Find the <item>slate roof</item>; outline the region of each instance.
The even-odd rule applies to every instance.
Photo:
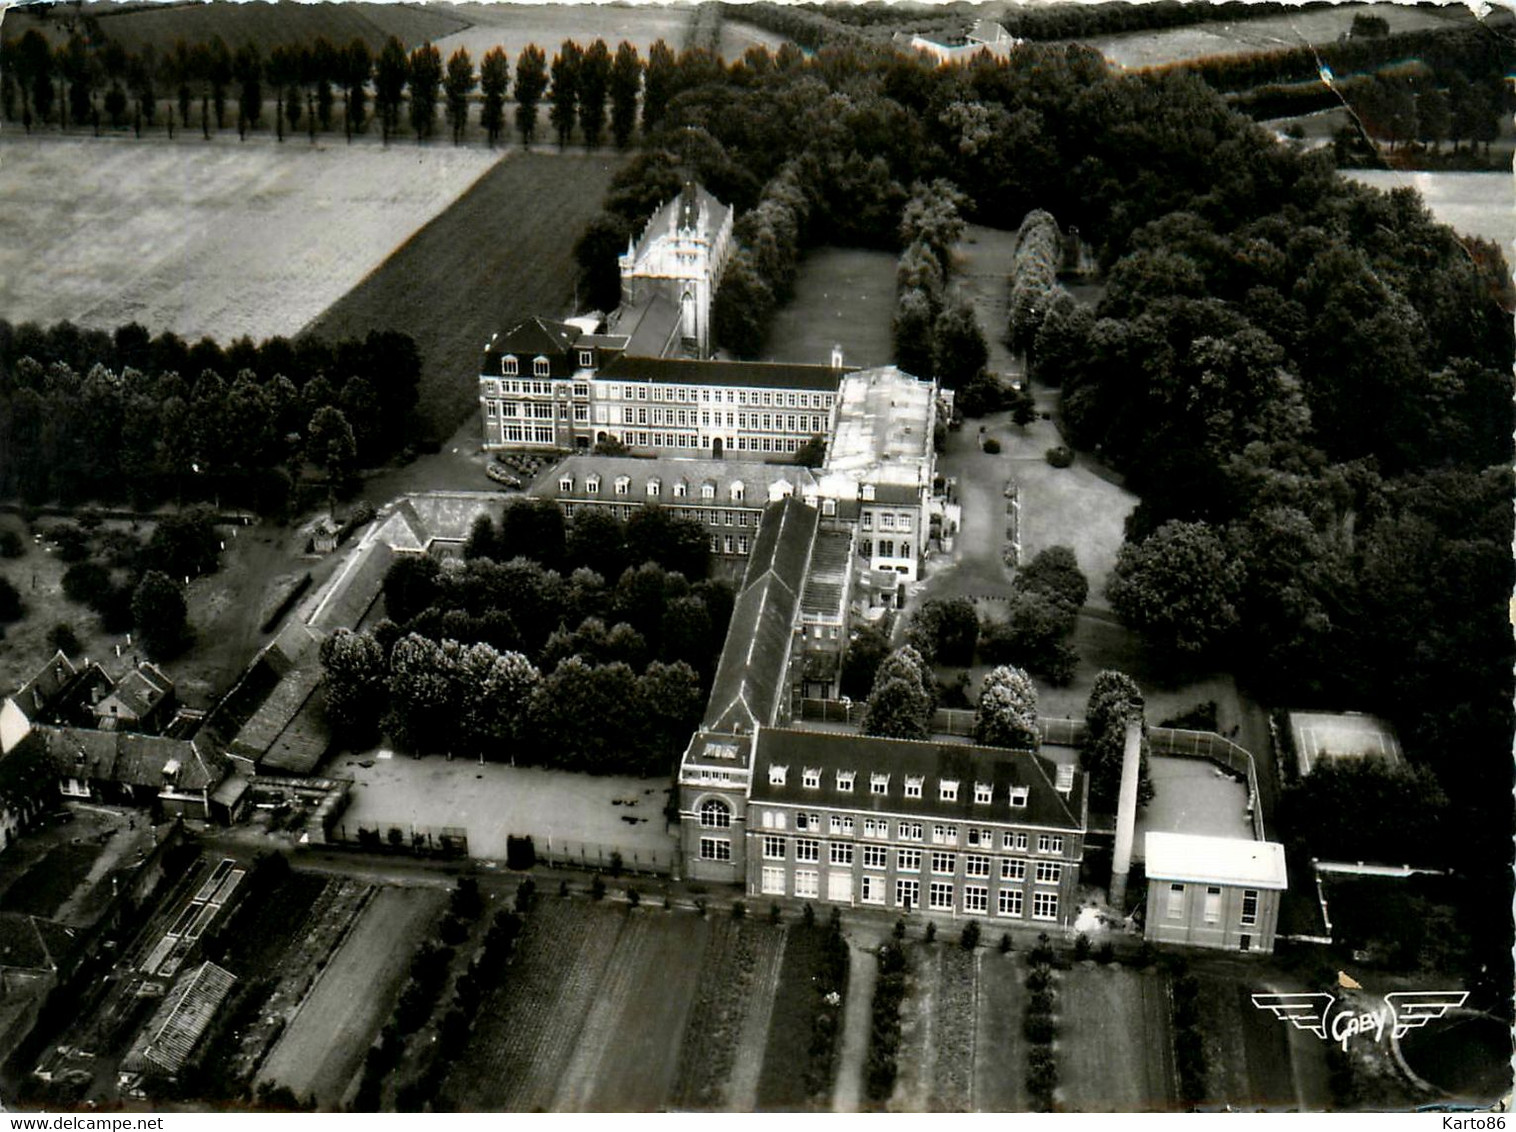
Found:
[[[149,715],[174,689],[170,679],[155,666],[145,660],[135,669],[128,671],[114,687],[107,698],[115,698],[135,718],[140,720]]]
[[[0,968],[46,971],[55,971],[58,965],[40,925],[46,922],[28,914],[0,911]],[[62,925],[51,925],[58,929]]]
[[[640,382],[695,385],[814,390],[836,393],[846,369],[827,365],[640,357],[634,357],[629,353],[612,360],[598,372],[597,378],[625,382]]]
[[[29,719],[36,719],[77,674],[77,670],[64,653],[60,650],[30,679],[21,685],[11,697]]]
[[[172,761],[178,764],[174,785],[180,791],[206,790],[219,783],[226,770],[220,756],[200,749],[194,741],[125,732],[66,727],[38,731],[39,740],[56,774],[83,780],[107,781],[129,786],[161,788],[165,781],[165,770]]]
[[[845,733],[763,728],[755,741],[751,801],[808,805],[863,812],[906,813],[965,822],[984,821],[1075,831],[1083,830],[1085,775],[1077,770],[1067,799],[1055,789],[1057,767],[1050,759],[1028,752],[941,742],[877,738]],[[943,779],[959,782],[956,801],[941,801],[938,786]],[[906,798],[904,791],[907,776],[923,778],[922,798]],[[889,774],[887,794],[871,794],[870,774]],[[1015,786],[1029,789],[1026,807],[1010,807],[1010,789]],[[855,771],[853,791],[837,790],[836,771]],[[975,782],[994,786],[989,804],[975,803]],[[819,789],[804,788],[803,772],[807,767],[821,771]],[[787,767],[785,785],[770,784],[769,767]]]
[[[500,354],[535,355],[562,355],[572,348],[583,333],[578,326],[534,316],[518,324],[492,343],[492,349]]]
[[[681,312],[678,306],[663,294],[655,291],[644,300],[631,306],[618,309],[611,328],[618,336],[626,335],[624,354],[648,358],[660,358],[672,351],[679,343]]]
[[[786,674],[801,591],[819,522],[818,511],[791,497],[768,505],[763,514],[760,530],[752,548],[742,588],[737,597],[714,681],[703,726],[709,730],[732,733],[770,725],[777,715],[787,689]]]
[[[809,468],[791,464],[771,464],[755,461],[689,459],[681,457],[652,458],[599,456],[589,454],[567,456],[548,472],[543,473],[527,491],[530,496],[549,499],[584,499],[586,478],[598,474],[601,487],[595,499],[608,503],[655,503],[670,507],[699,507],[732,506],[729,487],[738,481],[744,485],[744,501],[739,505],[756,509],[769,505],[769,493],[776,485],[790,484],[797,495],[814,488],[814,476]],[[614,495],[614,482],[622,475],[630,479],[627,496]],[[708,481],[715,486],[715,499],[702,500],[699,488]],[[674,485],[682,481],[689,487],[683,498],[674,495]],[[566,476],[573,478],[574,486],[568,493],[561,490],[560,481]],[[659,495],[647,495],[649,481],[659,482]]]

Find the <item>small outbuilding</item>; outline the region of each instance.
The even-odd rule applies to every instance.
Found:
[[[1144,838],[1145,870],[1148,884],[1144,935],[1148,941],[1227,950],[1273,952],[1280,902],[1287,885],[1284,846],[1274,842],[1150,831]]]

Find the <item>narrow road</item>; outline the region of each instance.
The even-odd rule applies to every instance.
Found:
[[[849,940],[850,955],[848,989],[844,1012],[841,1048],[833,1096],[833,1112],[854,1113],[861,1111],[864,1100],[864,1073],[871,1027],[871,1008],[878,967],[874,951],[862,945],[861,941]]]

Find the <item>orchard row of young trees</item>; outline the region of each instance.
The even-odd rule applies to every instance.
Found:
[[[50,328],[0,323],[0,496],[17,496],[29,503],[94,499],[146,507],[166,499],[215,499],[275,515],[285,513],[303,464],[317,466],[332,484],[341,484],[359,467],[384,462],[413,441],[420,359],[413,341],[403,333],[379,332],[333,344],[272,338],[260,345],[244,338],[223,349],[208,338],[191,347],[168,332],[152,338],[135,323],[108,334],[61,323]]]

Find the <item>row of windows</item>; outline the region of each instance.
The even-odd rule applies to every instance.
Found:
[[[550,445],[555,444],[555,432],[552,425],[528,425],[523,423],[506,421],[501,423],[501,436],[502,442],[532,443]]]
[[[571,389],[574,399],[583,400],[589,398],[589,386],[587,382],[577,381],[571,384],[561,381],[555,386],[552,382],[527,380],[485,380],[486,395],[493,397],[500,394],[511,395],[542,396],[567,396]],[[546,370],[538,376],[547,376]]]
[[[826,852],[828,863],[835,866],[851,866],[857,857],[865,869],[887,869],[890,851],[883,846],[865,845],[856,848],[852,842],[828,842]],[[933,874],[952,876],[957,873],[958,853],[935,851],[925,855],[922,850],[898,849],[894,851],[896,870],[902,872],[921,872],[925,860]],[[965,854],[963,860],[963,870],[966,877],[989,878],[995,870],[995,859],[985,855]],[[820,863],[823,843],[816,839],[797,838],[793,840],[794,859],[798,862]],[[788,859],[790,839],[775,835],[764,835],[762,839],[763,860],[780,861]],[[1058,861],[1034,861],[1034,883],[1055,885],[1061,882],[1063,865]],[[1028,861],[1016,858],[1000,858],[998,870],[999,879],[1010,881],[1025,881]]]
[[[614,494],[621,496],[631,495],[631,477],[623,475],[616,477],[613,483]],[[728,486],[727,494],[732,502],[745,502],[745,484],[741,481],[735,481]],[[591,474],[585,478],[584,490],[586,494],[599,494],[602,478],[597,474]],[[717,485],[712,481],[705,481],[700,486],[699,498],[709,500],[717,497]],[[661,481],[655,478],[647,481],[645,488],[647,496],[657,498],[661,493]],[[572,476],[565,476],[559,479],[559,490],[566,494],[572,493],[574,489],[574,480]],[[682,481],[676,481],[672,486],[674,498],[687,498],[688,485]]]
[[[912,529],[912,516],[910,512],[884,512],[879,515],[878,528],[883,531],[895,531],[903,533],[910,533]],[[861,516],[861,528],[866,531],[872,530],[874,526],[873,520],[874,516],[872,512],[864,511]]]
[[[961,828],[955,823],[933,823],[876,817],[857,818],[849,814],[829,813],[824,823],[821,814],[796,812],[794,825],[797,830],[838,837],[861,835],[864,839],[892,840],[905,841],[923,842],[929,832],[933,844],[958,846]],[[1025,831],[1006,830],[997,831],[971,825],[962,834],[967,847],[989,850],[997,848],[1008,851],[1029,852],[1030,835]],[[1064,836],[1040,832],[1036,837],[1036,851],[1041,854],[1060,855],[1064,852]],[[762,828],[782,830],[788,827],[788,813],[783,810],[763,808],[759,821]]]
[[[870,539],[862,539],[859,543],[859,555],[864,558],[891,558],[910,559],[913,555],[913,543],[909,540],[902,540],[882,539],[876,543]]]
[[[505,419],[518,418],[544,420],[554,420],[554,409],[552,403],[542,403],[507,401],[487,401],[486,406],[487,416],[498,416]],[[575,419],[583,423],[588,421],[588,406],[575,406]],[[566,410],[559,414],[560,419],[568,419]]]
[[[962,885],[960,905],[954,903],[959,897],[952,882],[930,881],[927,887],[927,909],[937,911],[961,911],[967,914],[990,914],[990,900],[988,886],[968,884]],[[786,891],[787,879],[783,867],[763,867],[759,885],[764,895],[791,896],[803,898],[821,898],[819,871],[796,870],[793,877],[793,891]],[[906,910],[921,907],[921,881],[898,877],[893,884],[894,907]],[[864,904],[886,905],[889,891],[885,878],[866,876],[860,878],[858,898]],[[1002,889],[996,894],[995,915],[1021,918],[1024,914],[1024,893],[1018,889]],[[1034,920],[1056,921],[1058,914],[1058,892],[1033,892],[1031,915]],[[848,874],[833,873],[828,876],[826,899],[833,902],[853,902],[853,878]]]
[[[838,769],[833,772],[833,787],[839,793],[853,793],[857,780],[857,771]],[[962,784],[957,779],[938,779],[938,801],[957,802]],[[869,793],[873,796],[888,796],[892,775],[888,773],[869,773]],[[925,776],[905,775],[903,785],[904,797],[910,799],[923,798]],[[974,804],[992,805],[995,795],[993,783],[974,782],[972,787]],[[804,789],[817,790],[821,789],[824,773],[821,768],[803,767],[800,783]],[[1014,808],[1024,808],[1027,804],[1030,789],[1025,786],[1011,786],[1008,793],[1009,805]],[[787,783],[788,765],[772,764],[769,769],[769,784],[781,787]]]
[[[784,408],[831,409],[835,395],[831,394],[768,390],[694,388],[644,384],[630,385],[609,384],[604,387],[604,397],[610,400],[718,404]]]
[[[1182,883],[1172,883],[1168,892],[1166,914],[1169,919],[1184,920],[1187,886]],[[1217,886],[1208,886],[1205,893],[1203,909],[1203,921],[1208,924],[1218,924],[1221,917],[1222,889]],[[1244,890],[1240,918],[1241,926],[1256,926],[1259,895],[1257,890]]]
[[[733,535],[718,536],[711,534],[709,544],[710,553],[717,553],[746,555],[749,551],[750,542],[747,536],[739,536],[734,540]]]

